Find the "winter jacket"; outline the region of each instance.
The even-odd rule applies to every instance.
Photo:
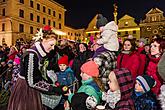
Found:
[[[115,108],[114,110],[134,110],[134,104],[132,98],[131,100],[131,96],[133,91],[133,82],[131,74],[129,70],[125,68],[121,68],[119,69],[115,69],[114,72],[116,76],[120,89],[121,96],[120,100],[116,103]]]
[[[119,44],[117,36],[118,27],[114,21],[112,21],[108,23],[103,27],[103,32],[101,33],[101,37],[103,38],[98,39],[97,42],[98,44],[102,44],[104,47],[105,48],[111,51],[118,51],[119,47]]]
[[[98,105],[100,102],[100,101],[102,94],[98,86],[93,80],[93,78],[91,78],[87,80],[82,80],[82,86],[78,89],[77,93],[83,92],[90,96],[94,96],[96,98],[97,102]],[[74,94],[73,93],[69,95],[68,98],[69,102],[71,102],[71,99]]]
[[[120,53],[117,58],[117,66],[118,70],[120,68],[128,68],[126,69],[130,70],[131,73],[133,78],[133,82],[134,80],[135,82],[136,76],[140,75],[138,74],[139,72],[139,67],[141,66],[140,61],[140,59],[136,52],[132,52],[130,53],[126,54],[128,53]]]
[[[136,110],[159,110],[158,107],[156,96],[157,95],[153,94],[150,90],[149,92],[142,94],[139,96],[136,95],[135,92],[133,93],[132,98],[134,101],[135,106]]]
[[[157,96],[160,92],[160,88],[162,84],[163,81],[162,80],[158,73],[157,68],[158,63],[160,59],[160,57],[158,58],[152,57],[154,56],[149,55],[149,59],[150,59],[147,69],[146,73],[148,73],[146,74],[154,78],[156,82],[156,86],[152,88],[152,90]]]
[[[115,52],[110,51],[104,48],[105,47],[101,47],[97,49],[95,55],[95,57],[93,57],[93,61],[99,66],[99,76],[101,80],[104,85],[105,90],[109,89],[108,88],[108,76],[111,70],[112,71],[114,69],[116,69],[117,58],[116,57]]]

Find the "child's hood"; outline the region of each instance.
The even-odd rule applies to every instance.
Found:
[[[114,21],[112,21],[108,23],[104,26],[103,30],[111,30],[115,32],[119,31],[118,30],[118,27]]]
[[[128,69],[124,68],[119,68],[121,69],[115,69],[114,72],[116,76],[120,89],[121,95],[121,100],[125,99],[129,99],[131,97],[133,89],[133,81],[131,73]]]

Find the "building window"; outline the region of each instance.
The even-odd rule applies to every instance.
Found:
[[[59,23],[59,29],[61,29],[61,23]]]
[[[5,23],[2,23],[2,31],[5,31]]]
[[[72,37],[72,32],[71,35]]]
[[[57,12],[53,11],[53,15],[55,18],[56,13]]]
[[[46,10],[46,7],[44,5],[43,7],[43,11],[45,14]]]
[[[5,16],[6,15],[5,11],[5,7],[2,11],[2,16]]]
[[[24,10],[21,10],[20,8],[19,13],[19,17],[25,18],[24,17]]]
[[[3,0],[4,3],[6,0]]]
[[[61,19],[61,14],[59,14],[59,19]]]
[[[51,15],[51,9],[48,9],[48,14]]]
[[[37,3],[37,10],[40,10],[40,4]]]
[[[54,20],[53,22],[53,27],[57,26],[56,25],[56,22]]]
[[[48,20],[48,25],[51,26],[51,20]]]
[[[34,27],[30,26],[30,34],[33,34],[33,28]]]
[[[33,17],[33,13],[30,13],[30,20],[34,21],[33,20],[34,16]]]
[[[121,32],[118,32],[118,35],[121,35]]]
[[[128,26],[128,22],[124,22],[126,23],[123,25]]]
[[[136,31],[134,29],[133,34],[136,34]]]
[[[46,20],[47,19],[43,18],[43,24],[46,24]]]
[[[31,0],[30,1],[30,7],[34,8],[32,7],[34,7],[34,2]]]
[[[70,35],[70,32],[68,32],[68,35]]]
[[[39,24],[40,20],[40,16],[37,16],[37,21]]]
[[[125,31],[125,34],[128,35],[128,31]]]
[[[24,4],[24,0],[19,0],[20,3]]]
[[[19,32],[24,32],[24,25],[23,24],[19,24]]]

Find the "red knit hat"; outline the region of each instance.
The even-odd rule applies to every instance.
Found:
[[[60,57],[58,61],[58,65],[61,64],[66,64],[68,67],[68,57],[69,56],[65,55],[61,57]]]
[[[90,76],[94,77],[98,77],[99,73],[98,65],[93,61],[89,61],[85,63],[81,66],[81,71],[89,75]]]

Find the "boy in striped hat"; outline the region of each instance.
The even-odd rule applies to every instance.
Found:
[[[136,79],[136,81],[133,95],[132,97],[134,101],[136,110],[159,110],[159,109],[158,106],[159,108],[158,102],[156,98],[156,95],[150,90],[156,85],[156,81],[151,77],[147,75],[141,75],[143,76],[138,76]]]

